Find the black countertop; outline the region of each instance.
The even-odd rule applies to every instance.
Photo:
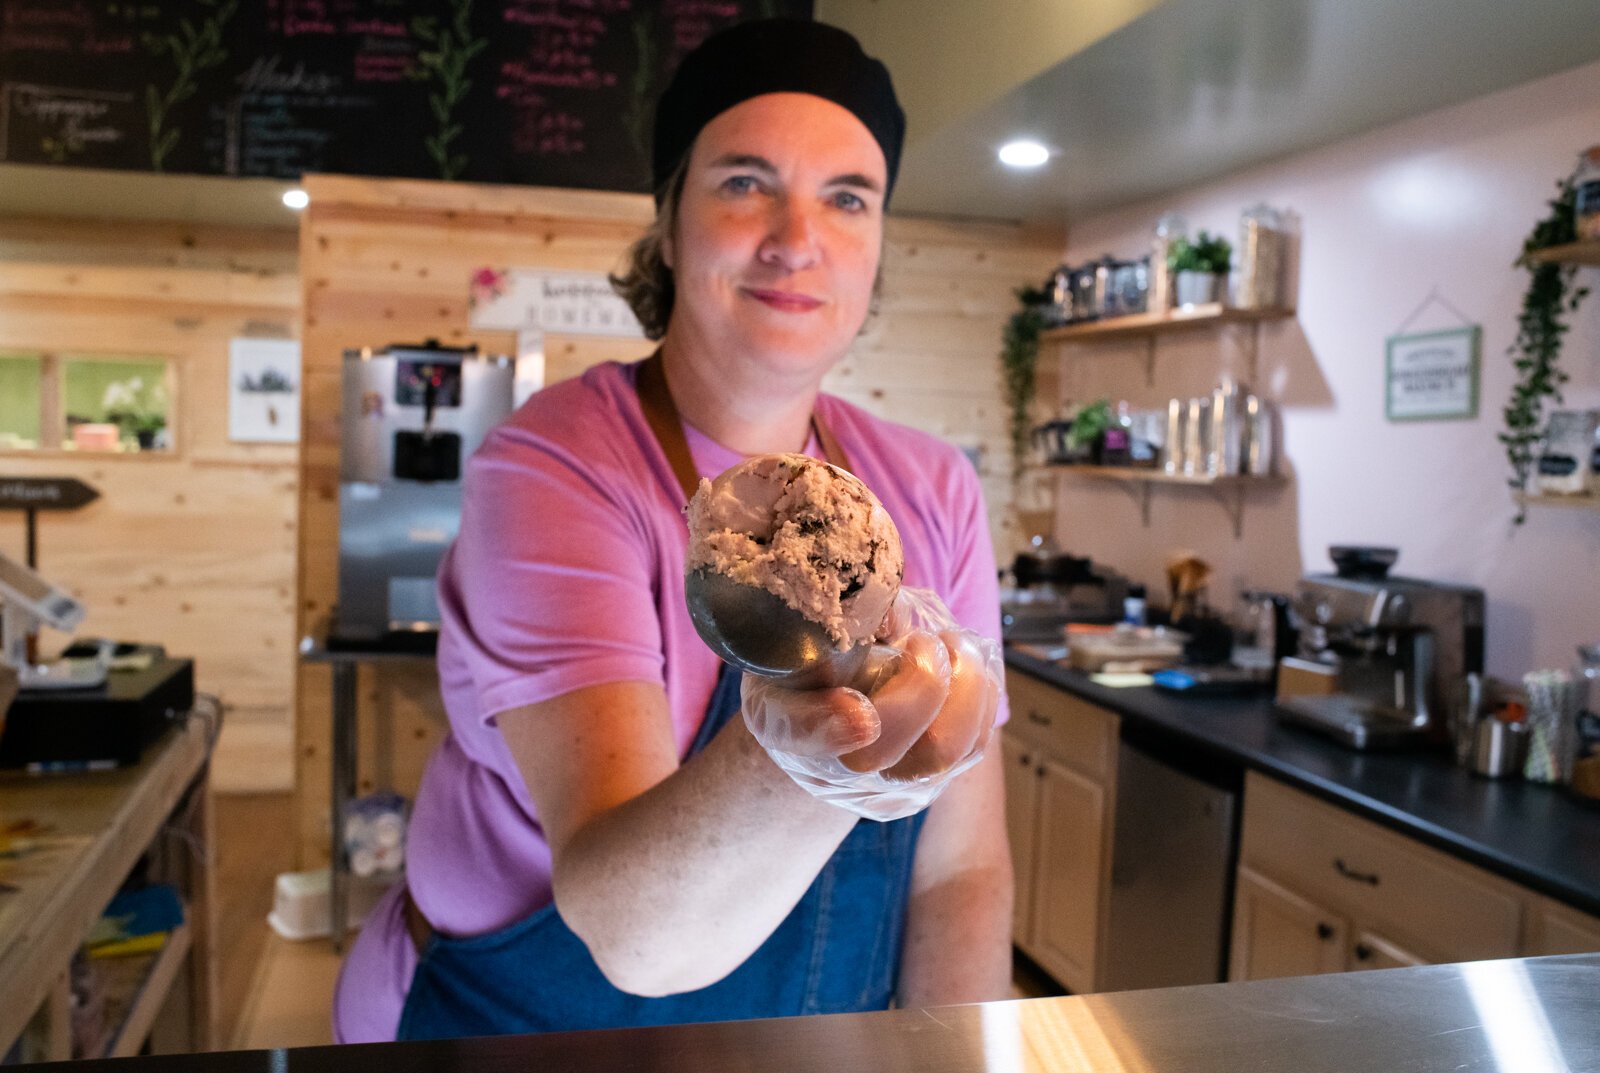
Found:
[[[1482,779],[1454,765],[1446,754],[1432,752],[1364,753],[1276,719],[1270,697],[1187,697],[1147,687],[1111,688],[1094,684],[1087,675],[1009,648],[1006,664],[1123,716],[1124,736],[1143,735],[1207,759],[1254,769],[1591,914],[1600,915],[1600,803],[1577,797],[1565,789],[1510,779]]]

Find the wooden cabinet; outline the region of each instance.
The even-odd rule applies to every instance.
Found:
[[[1600,921],[1425,845],[1254,773],[1247,777],[1230,958],[1230,979],[1248,979],[1600,950]]]
[[[1007,818],[1017,885],[1015,944],[1072,992],[1095,991],[1102,956],[1109,877],[1110,828],[1114,790],[1117,718],[1111,713],[1015,671],[1006,673],[1012,715],[1001,742],[1007,769]]]
[[[1230,979],[1262,979],[1311,975],[1343,971],[1349,929],[1342,917],[1243,866],[1237,876],[1232,944],[1230,956]]]
[[[1011,849],[1015,880],[1014,929],[1019,946],[1032,918],[1034,878],[1037,865],[1036,832],[1041,782],[1036,773],[1036,749],[1012,734],[1003,732],[1001,736],[1002,753],[1006,769],[1005,786],[1007,831]]]
[[[1263,979],[1426,964],[1426,960],[1372,928],[1354,928],[1344,916],[1283,886],[1246,867],[1240,867],[1236,889],[1235,921],[1230,960],[1230,979]]]
[[[1529,932],[1525,952],[1529,956],[1557,955],[1600,951],[1600,918],[1588,915],[1544,897],[1535,897],[1529,907]]]

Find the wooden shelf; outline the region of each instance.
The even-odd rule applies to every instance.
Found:
[[[98,961],[106,978],[106,1019],[114,1026],[109,1033],[106,1057],[120,1058],[138,1055],[183,966],[191,944],[190,927],[186,924],[174,929],[160,949],[149,954],[107,958]]]
[[[1059,473],[1076,473],[1086,476],[1136,483],[1176,484],[1209,487],[1279,483],[1284,479],[1278,476],[1186,474],[1169,474],[1162,470],[1133,467],[1088,465],[1064,463],[1053,463],[1048,467]]]
[[[1168,332],[1229,323],[1250,323],[1294,317],[1294,311],[1279,309],[1242,309],[1216,304],[1205,304],[1160,312],[1137,314],[1068,325],[1044,331],[1040,336],[1041,342],[1083,341],[1098,339],[1147,337]]]
[[[1528,254],[1527,259],[1535,263],[1554,263],[1578,265],[1600,266],[1600,240],[1589,240],[1545,248]]]
[[[1168,474],[1161,470],[1072,464],[1051,464],[1048,468],[1059,474],[1108,480],[1126,487],[1138,501],[1143,525],[1149,527],[1151,490],[1156,485],[1178,485],[1208,489],[1224,508],[1232,522],[1235,539],[1242,537],[1245,492],[1248,488],[1278,485],[1285,481],[1281,476],[1229,475],[1194,475]]]
[[[1591,493],[1570,495],[1548,494],[1524,494],[1519,498],[1525,506],[1549,506],[1584,509],[1600,512],[1600,496]]]

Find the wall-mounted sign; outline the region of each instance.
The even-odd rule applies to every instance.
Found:
[[[7,477],[0,479],[0,509],[35,511],[40,510],[75,510],[100,497],[98,491],[80,480],[70,477],[48,478]]]
[[[1387,340],[1386,412],[1390,421],[1468,418],[1477,417],[1481,328],[1475,324],[1461,327],[1409,335],[1396,335]]]
[[[229,439],[238,442],[297,443],[300,436],[300,344],[295,340],[250,338],[236,338],[230,341],[229,368]]]
[[[615,293],[604,273],[554,272],[515,268],[502,270],[485,267],[474,273],[470,283],[470,326],[475,329],[519,331],[536,330],[546,333],[631,338],[643,338],[643,331],[628,305]]]

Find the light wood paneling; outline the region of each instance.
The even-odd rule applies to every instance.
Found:
[[[293,591],[296,519],[297,449],[291,445],[232,443],[227,436],[228,343],[238,336],[293,337],[300,321],[296,237],[285,232],[20,218],[0,221],[0,348],[152,355],[175,362],[177,450],[170,455],[122,457],[0,453],[0,474],[78,477],[101,491],[101,499],[75,513],[39,515],[39,568],[83,600],[90,611],[80,633],[160,643],[174,654],[195,659],[198,688],[221,697],[229,712],[212,775],[217,788],[287,789],[292,779]],[[24,541],[20,515],[0,514],[0,547],[20,558]],[[236,746],[230,731],[236,721],[251,728]]]
[[[297,629],[311,630],[329,613],[336,592],[339,376],[344,349],[435,338],[452,345],[475,343],[489,353],[509,353],[515,341],[507,332],[472,332],[467,325],[468,278],[480,266],[612,271],[653,212],[648,197],[590,192],[310,176],[305,183],[312,202],[302,218],[300,268],[305,316],[301,332],[305,367],[296,596]],[[1002,325],[1015,307],[1011,289],[1044,278],[1060,250],[1061,237],[998,224],[896,219],[889,221],[880,307],[849,358],[831,375],[827,388],[879,415],[929,430],[976,451],[1002,555],[1011,542],[1006,510],[1011,490],[997,355]],[[362,677],[360,786],[413,792],[424,760],[445,727],[435,684],[387,673],[381,684]],[[302,667],[297,682],[297,818],[301,868],[326,861],[330,684],[325,667]],[[648,352],[647,342],[551,336],[546,339],[547,379],[553,383],[604,360],[631,360]]]

